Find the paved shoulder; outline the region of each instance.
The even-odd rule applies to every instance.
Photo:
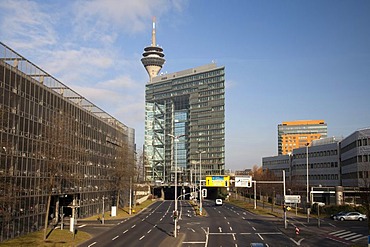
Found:
[[[159,247],[169,247],[167,246],[176,247],[181,246],[185,238],[185,234],[183,233],[179,233],[177,237],[177,238],[172,237],[174,236],[170,236],[166,238],[160,243]]]

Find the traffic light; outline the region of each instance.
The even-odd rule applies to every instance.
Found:
[[[173,216],[174,220],[176,220],[178,216],[178,211],[173,210],[175,211],[173,211]]]
[[[202,198],[208,197],[207,196],[207,189],[202,189],[201,194],[202,194]]]

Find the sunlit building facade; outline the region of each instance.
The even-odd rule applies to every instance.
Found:
[[[298,120],[296,121],[288,121],[278,125],[278,155],[282,155],[291,154],[293,150],[298,148],[303,147],[314,140],[327,137],[327,124],[322,120]]]

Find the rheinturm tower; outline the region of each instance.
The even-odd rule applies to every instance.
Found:
[[[150,83],[152,80],[152,78],[158,75],[165,61],[164,56],[163,49],[156,44],[156,26],[155,28],[156,22],[155,17],[153,17],[152,36],[152,41],[151,46],[145,47],[144,50],[143,57],[141,61],[150,77]]]

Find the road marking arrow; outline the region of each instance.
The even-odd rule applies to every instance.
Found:
[[[221,231],[222,233],[222,228],[221,227],[218,228],[220,233]]]
[[[292,240],[296,245],[300,246],[302,240],[304,240],[304,238],[300,239],[297,243],[295,240],[291,238],[289,239]]]

